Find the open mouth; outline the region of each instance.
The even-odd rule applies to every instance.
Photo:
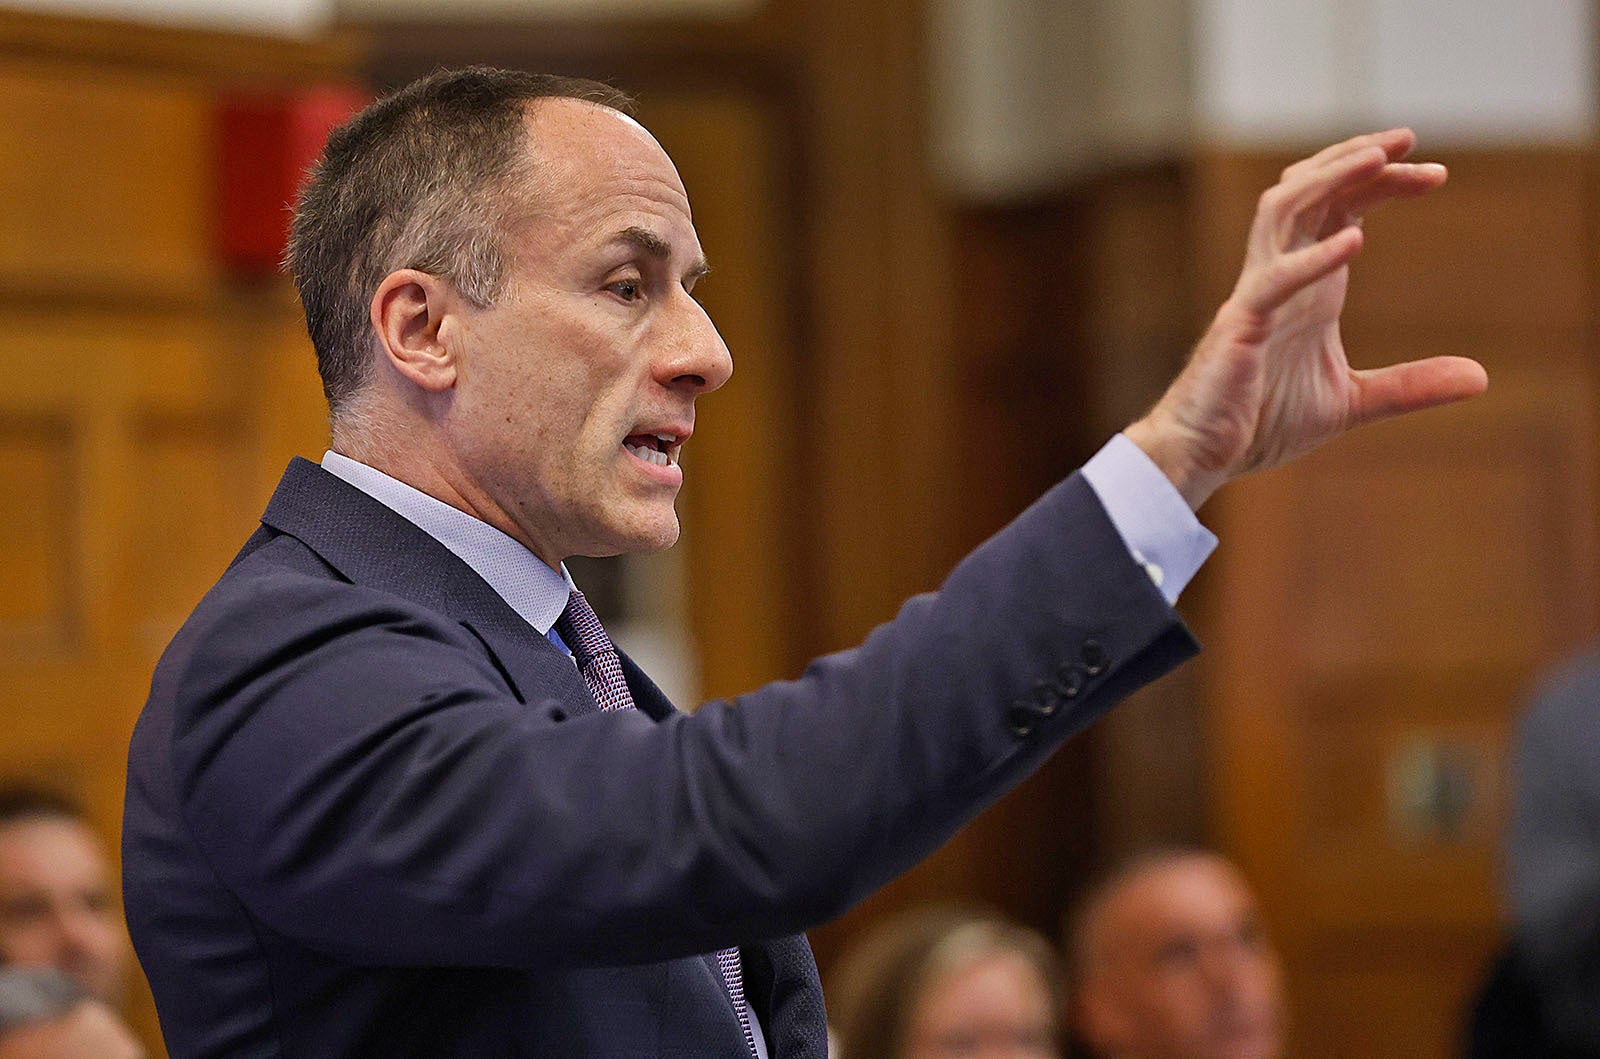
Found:
[[[623,446],[630,454],[643,461],[663,467],[677,465],[682,442],[674,435],[649,433],[631,435],[624,439]]]

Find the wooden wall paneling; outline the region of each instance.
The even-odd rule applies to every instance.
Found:
[[[82,620],[82,596],[76,587],[70,537],[61,530],[72,522],[72,491],[74,452],[71,419],[41,409],[19,408],[0,414],[0,507],[8,513],[0,526],[0,580],[8,589],[0,599],[0,641],[5,642],[7,655],[37,654],[66,650]]]
[[[1292,466],[1230,487],[1212,513],[1223,541],[1206,626],[1213,649],[1206,667],[1216,832],[1261,888],[1270,921],[1284,942],[1302,1055],[1453,1055],[1464,1006],[1498,937],[1497,875],[1511,713],[1532,674],[1600,631],[1597,505],[1591,161],[1581,152],[1469,153],[1452,159],[1452,183],[1434,197],[1374,216],[1369,250],[1356,265],[1345,334],[1357,367],[1447,351],[1477,356],[1490,368],[1491,392],[1473,403],[1367,429]],[[1197,215],[1215,221],[1205,234],[1207,261],[1231,260],[1256,196],[1287,158],[1208,156],[1200,172]]]
[[[1092,209],[1088,196],[1065,194],[1002,206],[964,204],[953,211],[953,340],[951,355],[959,393],[959,413],[952,424],[960,457],[950,470],[962,498],[959,523],[950,528],[955,539],[970,546],[1008,522],[1093,448],[1091,415],[1086,414],[1091,340],[1083,324],[1093,285],[1086,262]],[[1052,934],[1074,868],[1092,859],[1094,837],[1087,823],[1092,813],[1093,739],[1075,740],[1014,792],[993,805],[945,856],[952,864],[944,876],[930,879],[921,893],[892,891],[882,903],[885,911],[932,895],[981,900]]]
[[[316,358],[306,330],[297,295],[288,279],[263,284],[229,285],[218,294],[216,341],[216,359],[230,371],[240,418],[234,429],[243,429],[252,440],[241,455],[247,463],[236,488],[243,495],[260,500],[247,513],[250,524],[256,520],[290,459],[296,455],[318,462],[330,442],[326,405],[316,368]]]
[[[828,647],[851,644],[892,613],[908,594],[934,587],[967,544],[949,535],[959,500],[952,463],[968,456],[955,444],[958,403],[951,345],[953,235],[950,218],[928,175],[923,120],[923,10],[915,0],[863,4],[846,0],[794,5],[817,119],[809,126],[814,182],[812,255],[818,321],[815,388],[825,414],[820,421],[819,469],[822,603]]]
[[[812,271],[817,327],[812,386],[818,407],[817,506],[809,524],[818,537],[817,586],[822,644],[829,649],[849,645],[892,614],[909,594],[934,587],[972,543],[962,532],[958,463],[985,458],[960,446],[964,402],[952,339],[955,275],[953,222],[928,173],[923,108],[925,11],[913,0],[863,4],[847,0],[785,4],[805,63],[813,120],[807,125],[812,172],[812,242],[806,265]],[[987,834],[1000,818],[985,816],[963,831],[949,845],[841,920],[811,933],[823,974],[853,937],[885,913],[929,899],[976,899],[989,870]]]
[[[190,312],[51,305],[14,309],[13,353],[22,367],[0,402],[0,435],[25,438],[24,451],[8,451],[4,463],[19,492],[14,510],[38,513],[25,535],[38,546],[20,556],[24,565],[38,560],[48,579],[52,636],[10,641],[0,661],[0,703],[8,733],[0,757],[0,773],[46,778],[78,793],[108,836],[115,837],[120,812],[127,739],[161,646],[225,561],[245,519],[226,507],[238,494],[226,471],[229,453],[248,441],[231,424],[238,418],[207,359],[214,344],[207,321]],[[148,994],[135,984],[129,1013],[153,1048],[156,1032]],[[14,582],[7,582],[6,598],[15,601]]]
[[[954,294],[953,357],[961,398],[961,414],[954,425],[962,457],[953,470],[963,496],[961,534],[974,542],[994,532],[1093,451],[1098,422],[1092,396],[1100,386],[1089,319],[1094,300],[1093,198],[1085,192],[1002,206],[963,205],[954,211],[955,241],[953,272],[960,277]]]
[[[207,257],[210,208],[208,100],[201,86],[177,84],[137,73],[83,70],[38,59],[9,62],[0,72],[0,102],[10,117],[0,132],[0,151],[30,162],[0,168],[0,193],[8,203],[7,222],[0,226],[0,282],[14,290],[103,296],[120,288],[131,293],[194,294],[210,278]]]
[[[1108,436],[1142,414],[1181,364],[1191,340],[1187,175],[1178,163],[1110,171],[1036,201],[999,206],[967,205],[956,212],[958,239],[955,362],[961,378],[961,482],[967,540],[981,539],[1082,463]],[[1096,864],[1149,842],[1200,841],[1204,832],[1198,703],[1188,668],[1125,702],[1045,766],[1040,774],[988,812],[975,841],[979,870],[970,882],[975,894],[1053,935],[1064,907]]]
[[[228,287],[210,257],[212,102],[219,89],[341,75],[355,48],[352,37],[321,45],[0,11],[0,99],[9,117],[0,139],[0,190],[9,206],[0,222],[0,291],[7,299],[15,369],[0,399],[0,493],[7,515],[0,560],[0,774],[51,778],[80,796],[114,847],[121,809],[127,741],[160,649],[251,529],[288,450],[320,453],[324,418],[297,308],[281,286]],[[153,1056],[162,1054],[150,995],[136,983],[128,1012]]]
[[[359,31],[337,30],[313,39],[184,28],[106,18],[34,13],[26,10],[0,9],[0,54],[12,61],[46,60],[54,68],[76,67],[86,72],[118,70],[165,74],[182,81],[234,86],[247,82],[258,85],[299,85],[320,79],[343,80],[352,74],[365,51],[366,39]]]
[[[698,403],[696,436],[687,449],[683,547],[689,569],[715,570],[715,576],[689,578],[689,606],[696,640],[707,648],[700,654],[701,686],[707,698],[737,694],[798,666],[791,647],[793,616],[785,611],[796,597],[794,565],[773,560],[773,547],[791,534],[797,443],[804,429],[791,398],[797,357],[794,336],[786,331],[794,289],[780,278],[791,268],[793,245],[784,221],[781,120],[766,101],[734,89],[657,95],[648,109],[651,127],[676,162],[691,196],[696,224],[714,271],[697,291],[734,355],[735,383]]]

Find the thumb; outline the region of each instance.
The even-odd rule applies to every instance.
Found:
[[[1350,426],[1357,426],[1410,412],[1466,399],[1481,393],[1488,387],[1487,372],[1478,362],[1464,357],[1441,356],[1379,368],[1352,372],[1355,388]]]

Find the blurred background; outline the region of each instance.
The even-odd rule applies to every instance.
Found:
[[[1357,365],[1438,353],[1470,354],[1489,366],[1492,392],[1474,404],[1372,429],[1302,463],[1231,488],[1202,513],[1223,544],[1181,604],[1209,651],[1114,713],[927,863],[812,939],[824,972],[854,934],[924,898],[980,899],[1054,937],[1063,905],[1091,866],[1153,840],[1215,844],[1251,876],[1286,959],[1297,1056],[1455,1055],[1463,1009],[1501,935],[1500,864],[1512,719],[1534,675],[1600,633],[1597,381],[1596,9],[1585,0],[657,0],[42,0],[0,8],[0,291],[7,330],[0,390],[0,772],[57,781],[83,798],[109,836],[119,827],[126,743],[159,651],[246,536],[290,455],[319,456],[327,442],[322,399],[292,289],[274,268],[293,186],[330,124],[377,92],[442,66],[481,62],[605,78],[637,94],[642,116],[680,166],[715,273],[700,289],[739,365],[733,385],[703,402],[682,507],[686,539],[668,556],[574,566],[618,636],[686,706],[797,673],[812,655],[852,644],[1152,402],[1233,280],[1256,195],[1306,149],[1373,127],[1410,123],[1454,175],[1444,192],[1373,216],[1345,322]],[[154,1046],[154,1015],[145,996],[132,1017]]]

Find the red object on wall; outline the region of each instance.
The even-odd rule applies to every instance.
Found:
[[[221,263],[231,274],[256,278],[277,272],[287,241],[290,213],[300,181],[318,156],[331,130],[366,104],[372,96],[351,85],[325,85],[284,93],[227,94],[218,100],[216,248]]]

